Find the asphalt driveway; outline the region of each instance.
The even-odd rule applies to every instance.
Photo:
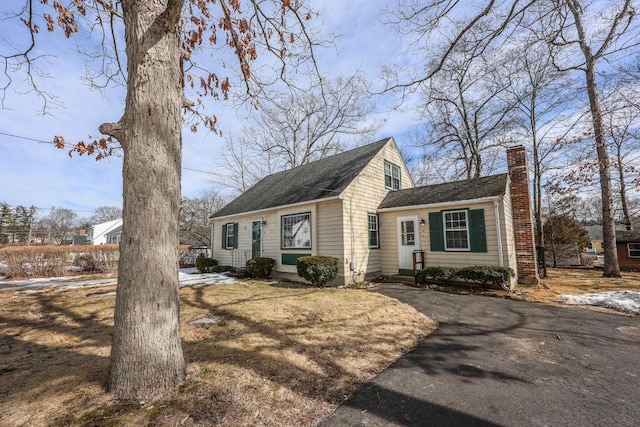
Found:
[[[319,425],[326,426],[444,426],[475,425],[540,426],[640,426],[640,318],[478,296],[456,295],[392,284],[384,284],[374,290],[411,305],[439,323],[439,327],[416,347],[375,378]]]

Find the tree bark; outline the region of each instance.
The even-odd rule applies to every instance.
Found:
[[[619,176],[620,186],[619,193],[621,202],[621,206],[623,215],[623,219],[625,226],[626,230],[632,230],[632,225],[631,218],[629,212],[627,198],[626,184],[623,159],[622,156],[622,143],[617,145],[616,159],[618,172]]]
[[[182,0],[157,0],[153,1],[123,0],[128,79],[125,112],[117,127],[124,154],[123,169],[123,222],[109,379],[109,389],[118,399],[139,401],[154,395],[172,392],[185,377],[185,364],[181,344],[178,280],[178,221],[180,197],[182,104],[183,94],[180,60],[182,55],[177,32],[177,23]]]
[[[585,69],[587,89],[594,131],[598,163],[599,163],[599,172],[602,206],[602,219],[603,235],[604,257],[604,277],[621,277],[616,247],[615,226],[613,212],[613,204],[611,178],[611,165],[603,129],[604,128],[599,97],[599,92],[597,87],[595,65],[589,49],[583,46],[583,52],[585,53],[586,65]]]

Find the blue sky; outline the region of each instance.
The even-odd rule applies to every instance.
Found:
[[[38,79],[39,87],[58,98],[62,105],[51,111],[52,115],[42,115],[42,101],[32,94],[27,94],[28,87],[25,82],[16,80],[8,92],[0,116],[0,201],[5,201],[11,205],[34,205],[40,208],[62,207],[77,210],[80,216],[87,216],[97,207],[107,205],[121,206],[122,189],[121,158],[113,157],[98,162],[92,157],[67,156],[67,150],[56,150],[52,145],[35,141],[51,141],[54,135],[63,135],[68,142],[85,140],[89,134],[98,135],[97,126],[108,121],[116,121],[121,117],[125,92],[123,88],[109,88],[104,91],[91,90],[83,80],[85,73],[84,59],[78,55],[76,47],[87,40],[87,34],[80,34],[67,41],[59,31],[52,35],[43,31],[38,41],[43,41],[42,50],[55,56],[41,63],[43,70],[51,77]],[[396,37],[392,29],[379,23],[378,15],[388,2],[382,1],[353,0],[348,3],[333,3],[314,0],[311,5],[320,12],[320,18],[316,22],[324,32],[338,34],[335,47],[321,51],[319,55],[321,70],[331,76],[350,73],[360,68],[374,84],[380,84],[381,67],[385,64],[402,60],[403,56]],[[194,171],[212,171],[223,143],[222,138],[202,130],[195,134],[185,129],[184,134],[182,193],[189,198],[214,187],[208,174]],[[374,118],[386,120],[374,139],[393,135],[402,147],[405,138],[417,125],[412,113],[399,111],[382,111]],[[221,130],[227,134],[241,129],[244,110],[236,114],[232,104],[214,103],[212,112],[218,116]],[[21,43],[16,37],[17,31],[5,22],[0,28],[0,43]],[[380,106],[390,105],[391,99],[381,100]]]

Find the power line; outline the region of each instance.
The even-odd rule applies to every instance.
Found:
[[[49,141],[32,138],[3,132],[0,131],[0,135],[11,137],[15,138],[29,141],[36,142],[40,144],[47,144],[54,145],[54,141]],[[72,148],[73,146],[69,144],[65,143],[64,147],[68,148]]]
[[[54,145],[54,141],[47,141],[29,137],[18,135],[8,133],[0,131],[0,135],[2,135],[15,138],[29,141],[36,142],[40,144],[49,144]],[[217,173],[202,170],[185,167],[182,167],[183,170],[187,170],[206,174],[215,175]],[[74,146],[65,142],[64,147],[69,148],[73,148]]]

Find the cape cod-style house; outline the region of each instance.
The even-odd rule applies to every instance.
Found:
[[[211,216],[213,231],[212,255],[219,263],[242,267],[248,259],[255,257],[271,257],[277,261],[274,276],[297,280],[296,263],[299,257],[307,255],[329,255],[340,259],[339,277],[333,284],[350,284],[371,276],[392,275],[413,272],[414,251],[423,251],[425,266],[495,265],[512,267],[521,283],[537,282],[537,277],[525,147],[514,147],[507,151],[509,173],[463,181],[419,187],[415,186],[393,137],[266,177]]]

